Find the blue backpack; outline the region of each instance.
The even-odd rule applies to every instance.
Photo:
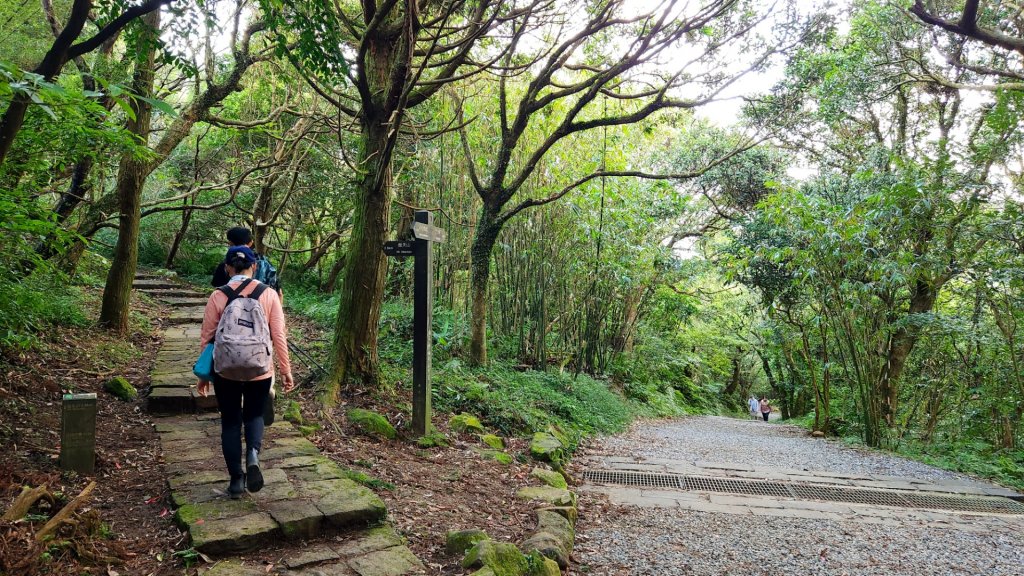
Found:
[[[277,270],[265,256],[259,255],[257,258],[257,265],[253,277],[256,280],[272,288],[277,291],[280,291],[279,279]]]

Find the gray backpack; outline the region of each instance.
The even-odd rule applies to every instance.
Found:
[[[249,381],[272,371],[273,345],[268,320],[258,300],[267,286],[258,282],[256,288],[247,296],[241,296],[241,292],[254,280],[250,278],[242,282],[236,290],[227,285],[219,288],[227,297],[228,301],[220,320],[215,334],[213,359],[214,371],[225,379],[240,381]]]

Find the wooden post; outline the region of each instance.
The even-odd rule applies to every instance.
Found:
[[[433,288],[433,242],[431,238],[417,238],[414,242],[414,339],[413,370],[413,405],[412,426],[414,434],[421,436],[429,434],[431,421],[431,363]],[[432,215],[430,211],[421,210],[414,213],[414,221],[425,225],[429,231],[432,227]]]
[[[432,332],[433,286],[433,243],[444,243],[446,236],[444,230],[432,226],[432,213],[425,210],[415,211],[412,230],[415,241],[388,241],[383,244],[383,252],[388,256],[401,257],[414,256],[414,306],[413,403],[412,430],[418,436],[424,436],[430,432],[431,416],[431,387],[430,383]]]

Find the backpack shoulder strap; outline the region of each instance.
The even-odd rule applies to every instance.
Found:
[[[258,284],[255,288],[247,297],[253,299],[259,299],[263,292],[267,289],[267,285],[259,281]]]
[[[227,303],[230,304],[230,302],[239,297],[242,291],[253,281],[252,278],[248,278],[239,285],[237,289],[233,289],[228,285],[224,285],[218,289],[227,296]]]

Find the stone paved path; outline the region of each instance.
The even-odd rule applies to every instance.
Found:
[[[584,509],[578,529],[580,574],[909,574],[1024,574],[1024,564],[1019,553],[1024,547],[1024,515],[968,512],[921,508],[905,508],[832,501],[590,483],[579,488]],[[794,427],[722,418],[696,417],[672,422],[640,424],[626,434],[606,439],[575,462],[577,475],[583,477],[583,469],[687,475],[742,481],[762,480],[827,488],[879,490],[924,496],[962,495],[983,500],[998,497],[1022,498],[1017,492],[885,454],[853,450],[835,442],[809,438],[805,432]],[[601,496],[612,504],[608,517],[594,518]]]
[[[152,373],[152,386],[147,401],[161,444],[164,465],[178,522],[188,530],[193,548],[217,561],[199,572],[208,576],[267,575],[267,566],[245,560],[244,554],[269,543],[292,542],[294,547],[270,573],[300,576],[400,576],[422,572],[423,566],[386,521],[386,505],[371,490],[347,478],[346,470],[326,458],[287,421],[279,420],[267,428],[261,460],[265,482],[263,490],[232,501],[225,494],[227,475],[220,447],[220,427],[215,398],[196,395],[191,367],[197,355],[199,332],[206,295],[161,277],[139,274],[135,287],[174,309],[163,332],[164,342]]]

